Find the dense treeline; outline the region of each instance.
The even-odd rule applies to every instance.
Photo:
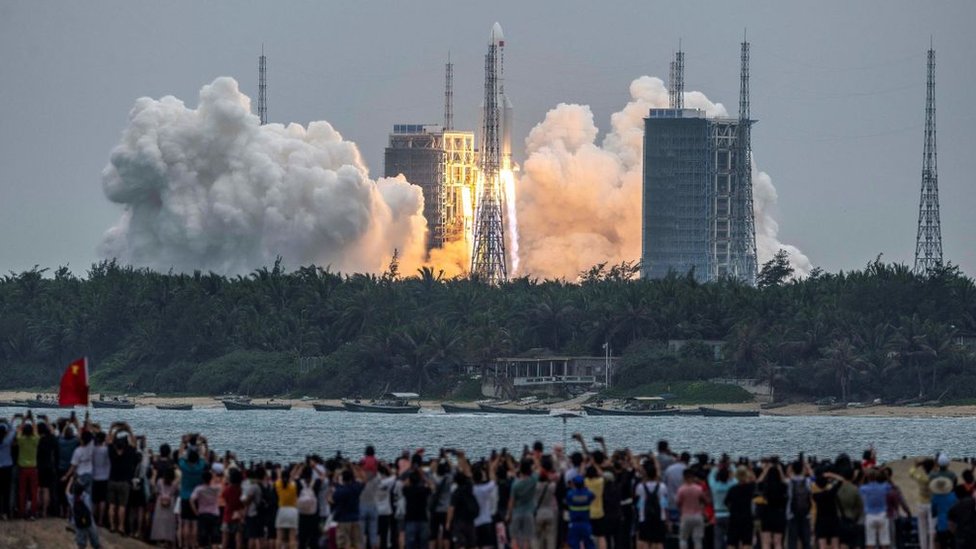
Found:
[[[771,378],[780,393],[799,397],[835,395],[846,400],[876,398],[967,398],[975,395],[976,359],[954,342],[957,335],[976,331],[976,285],[953,266],[919,277],[903,266],[872,262],[864,270],[834,274],[819,271],[795,282],[783,253],[764,267],[758,289],[729,280],[701,285],[686,275],[651,281],[634,280],[635,265],[597,266],[572,283],[521,278],[496,288],[471,279],[444,279],[429,269],[401,276],[395,263],[385,275],[341,275],[311,266],[288,272],[280,265],[231,278],[213,274],[163,274],[104,262],[93,266],[82,279],[62,267],[53,273],[39,268],[0,278],[0,387],[53,387],[64,364],[77,356],[88,355],[94,364],[94,388],[115,390],[206,393],[238,391],[254,395],[291,393],[323,396],[366,395],[386,387],[443,395],[457,382],[446,375],[458,366],[542,348],[565,354],[602,355],[605,341],[621,358],[617,385],[730,375]],[[665,345],[670,339],[725,340],[724,360],[716,364],[701,344],[670,354]]]

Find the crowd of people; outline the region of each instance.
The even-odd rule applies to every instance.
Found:
[[[228,451],[218,453],[203,434],[189,433],[154,450],[128,424],[117,422],[105,428],[76,416],[54,419],[29,413],[0,420],[0,520],[58,517],[66,519],[79,547],[99,547],[99,528],[167,547],[258,549],[312,548],[347,549],[662,549],[666,546],[701,549],[855,548],[920,547],[924,549],[976,548],[976,507],[972,464],[957,477],[944,454],[918,460],[910,472],[912,486],[897,486],[890,468],[878,462],[871,448],[858,459],[842,454],[828,461],[799,455],[789,461],[773,456],[757,459],[675,453],[664,440],[652,451],[610,450],[602,437],[589,443],[577,433],[572,450],[558,446],[547,449],[539,441],[514,453],[504,449],[476,458],[452,447],[429,453],[419,449],[381,460],[371,446],[359,457],[309,455],[299,463],[244,462]]]

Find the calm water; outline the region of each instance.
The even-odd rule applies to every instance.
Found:
[[[381,456],[391,456],[404,449],[459,447],[476,456],[485,455],[493,448],[506,447],[514,451],[539,439],[548,446],[564,442],[563,420],[546,416],[491,416],[426,413],[415,415],[394,415],[335,412],[317,412],[308,408],[285,411],[230,411],[214,408],[180,412],[140,408],[129,410],[94,409],[94,419],[104,425],[119,420],[129,422],[138,433],[146,433],[151,447],[164,443],[178,444],[181,433],[202,432],[219,452],[229,448],[244,459],[298,460],[310,452],[328,456],[338,450],[357,456],[366,444],[374,444]],[[833,456],[842,451],[858,453],[873,442],[883,460],[943,451],[958,457],[976,455],[976,418],[920,418],[796,417],[713,418],[676,416],[658,418],[590,417],[568,419],[566,435],[579,431],[588,439],[603,434],[611,448],[626,446],[642,452],[653,448],[659,438],[669,439],[675,449],[755,456],[776,454],[789,457],[802,450],[809,455]],[[0,417],[9,417],[22,409],[0,408]],[[62,411],[50,410],[52,416]]]

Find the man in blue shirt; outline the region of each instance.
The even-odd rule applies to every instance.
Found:
[[[362,531],[360,525],[360,498],[364,485],[357,480],[358,467],[355,473],[352,469],[347,468],[341,472],[341,483],[336,486],[331,498],[331,504],[337,526],[336,534],[337,538],[337,548],[342,549],[359,549],[361,545]]]
[[[887,496],[891,489],[890,485],[882,472],[876,469],[870,469],[867,473],[867,482],[858,489],[864,504],[866,546],[870,549],[877,547],[885,548],[890,546],[890,536],[889,523],[887,515]]]
[[[595,498],[594,494],[584,486],[584,478],[578,475],[572,479],[572,488],[566,495],[565,502],[569,512],[569,523],[567,541],[570,549],[579,549],[581,542],[586,549],[594,549],[595,545],[592,538],[592,530],[590,522],[590,505]]]

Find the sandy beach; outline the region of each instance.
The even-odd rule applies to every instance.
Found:
[[[767,416],[830,416],[863,417],[920,418],[937,417],[976,417],[976,405],[919,406],[913,407],[882,405],[826,411],[811,403],[798,403],[766,410],[762,409],[761,414]],[[196,408],[221,408],[222,404],[210,396],[143,396],[136,394],[126,395],[140,406],[149,406],[173,404],[191,404]],[[341,401],[337,399],[274,399],[275,402],[287,403],[296,408],[311,408],[314,403],[340,405]],[[756,401],[747,403],[709,404],[706,406],[728,410],[760,410],[760,405]],[[0,401],[36,398],[37,393],[28,391],[0,391]],[[549,408],[579,409],[580,398],[552,404]],[[440,412],[442,400],[422,400],[421,404],[424,409]],[[680,405],[681,409],[696,409],[694,405]],[[255,402],[264,402],[269,399],[259,398]],[[92,398],[98,398],[97,394]]]

